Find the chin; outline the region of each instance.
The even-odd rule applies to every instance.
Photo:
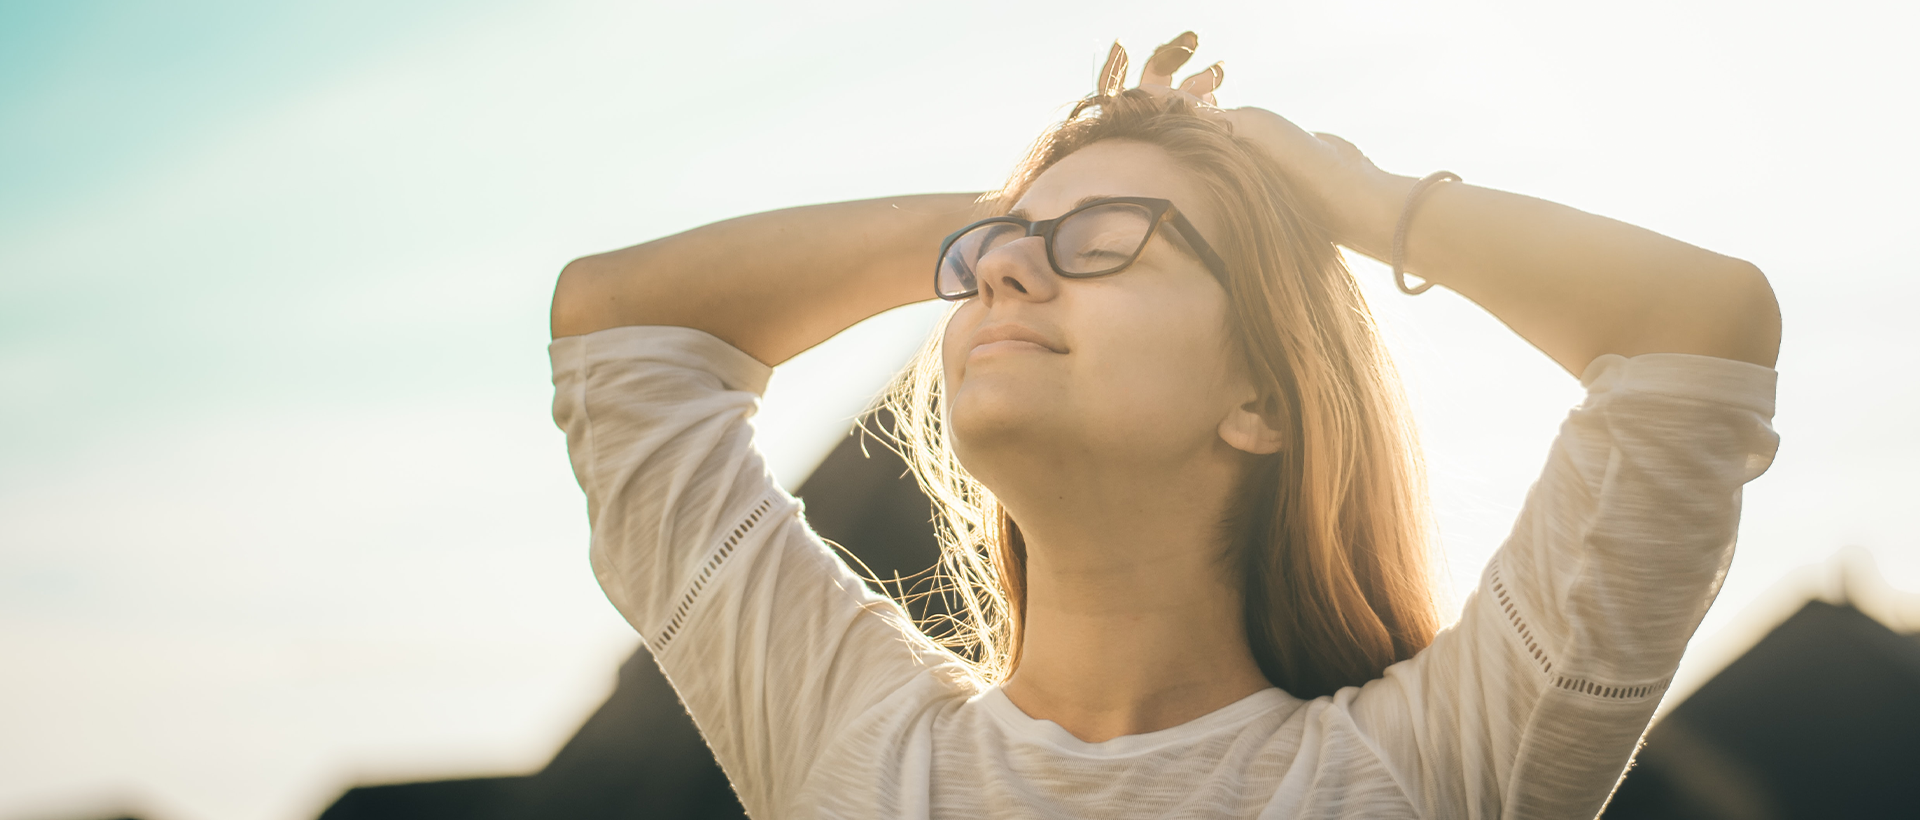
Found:
[[[948,412],[952,446],[970,471],[978,472],[974,464],[981,458],[993,459],[993,454],[1031,448],[1039,442],[1050,438],[1049,429],[1063,418],[1059,403],[1026,391],[1002,389],[1003,385],[972,383],[949,397]]]

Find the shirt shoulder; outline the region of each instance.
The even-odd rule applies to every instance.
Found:
[[[1647,394],[1722,404],[1751,411],[1769,419],[1773,415],[1778,373],[1774,369],[1741,361],[1681,353],[1650,353],[1629,358],[1613,354],[1602,355],[1589,364],[1581,376],[1581,383],[1587,389],[1589,403],[1610,395]]]
[[[718,337],[698,329],[673,326],[627,326],[607,329],[588,334],[553,339],[548,348],[556,383],[566,377],[578,377],[602,366],[671,369],[701,372],[715,376],[721,389],[743,391],[759,395],[764,392],[774,369]]]

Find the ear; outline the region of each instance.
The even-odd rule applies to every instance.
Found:
[[[1218,433],[1222,440],[1238,450],[1257,455],[1265,455],[1278,452],[1284,444],[1278,402],[1273,396],[1261,396],[1247,401],[1231,409],[1219,424]]]

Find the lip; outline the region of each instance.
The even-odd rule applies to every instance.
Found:
[[[1066,348],[1037,331],[1022,325],[1011,323],[1002,323],[977,330],[968,349],[970,353],[981,352],[990,345],[995,349],[1036,349],[1053,353],[1066,353]]]

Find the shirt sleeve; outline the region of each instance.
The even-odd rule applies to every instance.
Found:
[[[1771,427],[1776,373],[1768,367],[1680,353],[1602,357],[1582,377],[1588,396],[1566,419],[1509,537],[1488,564],[1459,621],[1414,658],[1389,668],[1383,678],[1333,695],[1380,754],[1422,816],[1436,818],[1554,817],[1591,818],[1600,812],[1627,766],[1689,640],[1720,587],[1735,544],[1742,485],[1769,467],[1778,441]]]
[[[926,641],[893,602],[870,591],[804,522],[799,502],[777,487],[753,444],[750,420],[772,369],[708,333],[680,327],[624,327],[555,340],[550,348],[556,392],[553,415],[566,434],[573,470],[587,497],[593,569],[605,593],[636,630],[678,692],[752,816],[777,816],[807,777],[814,751],[831,742],[835,731],[920,673],[953,661]]]

